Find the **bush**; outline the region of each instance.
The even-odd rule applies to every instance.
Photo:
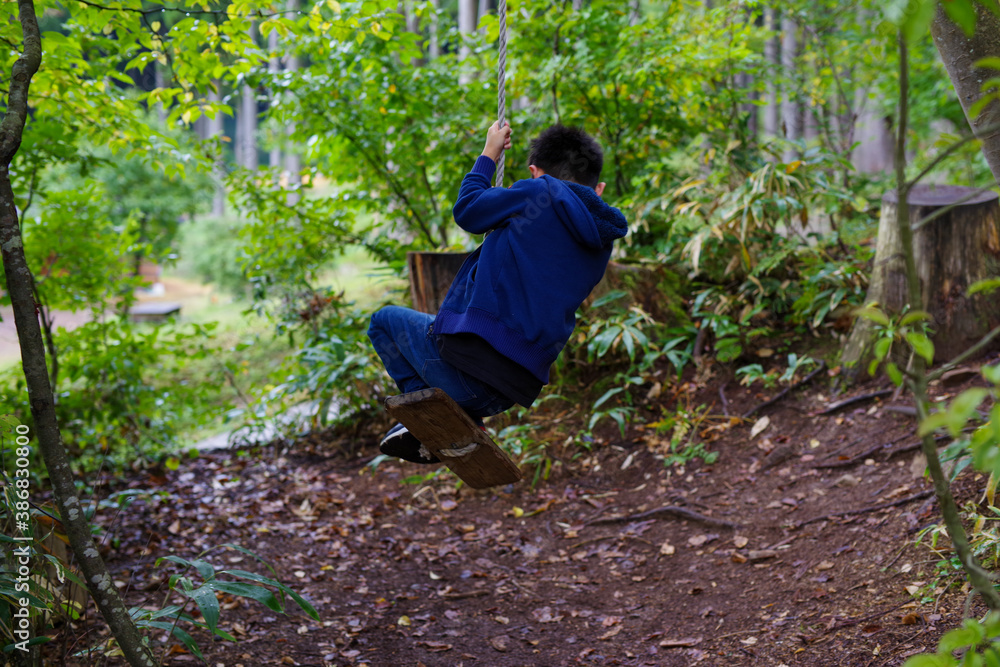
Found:
[[[213,285],[235,296],[246,296],[249,290],[249,282],[242,268],[243,251],[239,236],[242,223],[235,218],[197,217],[186,222],[181,226],[178,245],[178,271],[185,275]]]
[[[168,380],[192,360],[204,358],[211,352],[205,345],[215,325],[192,325],[187,329],[165,326],[153,327],[134,324],[124,319],[90,322],[70,332],[61,329],[55,337],[61,352],[61,371],[57,397],[57,414],[66,442],[84,468],[98,465],[107,453],[123,466],[138,456],[174,447],[176,443],[176,422],[208,419],[206,412],[208,384]]]

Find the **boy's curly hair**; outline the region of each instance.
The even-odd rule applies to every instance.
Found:
[[[555,178],[571,181],[594,189],[598,185],[603,165],[603,152],[599,144],[581,128],[560,125],[556,124],[548,128],[532,141],[529,156],[529,162]]]

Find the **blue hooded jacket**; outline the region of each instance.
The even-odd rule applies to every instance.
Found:
[[[444,300],[433,325],[434,334],[472,333],[481,337],[499,353],[526,368],[543,383],[548,383],[549,368],[571,335],[575,324],[575,312],[604,275],[614,241],[628,233],[627,223],[621,212],[605,203],[591,188],[548,176],[518,181],[509,189],[490,187],[496,163],[482,155],[463,180],[453,213],[457,225],[474,235],[493,231],[463,264]]]

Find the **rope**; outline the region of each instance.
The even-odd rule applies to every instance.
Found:
[[[498,10],[499,18],[499,52],[498,75],[498,121],[501,130],[505,122],[506,110],[505,83],[507,47],[507,17],[506,0],[499,0]],[[505,159],[503,150],[497,164],[496,179],[496,187],[503,187]]]
[[[479,443],[474,442],[462,447],[457,447],[454,445],[450,448],[442,448],[437,451],[438,456],[441,456],[449,458],[460,458],[475,451],[479,448]]]

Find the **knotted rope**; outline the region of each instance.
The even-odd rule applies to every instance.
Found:
[[[506,0],[499,0],[498,10],[499,18],[499,52],[498,75],[498,116],[499,126],[501,130],[505,122],[506,109],[505,86],[505,76],[507,49],[507,21]],[[496,179],[496,187],[503,187],[505,157],[503,151],[497,164]]]

